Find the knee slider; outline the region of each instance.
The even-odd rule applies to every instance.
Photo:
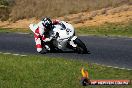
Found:
[[[37,52],[41,52],[42,50],[42,48],[37,48]]]

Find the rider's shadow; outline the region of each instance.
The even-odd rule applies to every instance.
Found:
[[[53,51],[48,53],[71,53],[80,54],[82,53],[76,53],[76,52],[72,50],[69,50],[65,51]],[[91,52],[89,51],[84,54],[91,54]]]

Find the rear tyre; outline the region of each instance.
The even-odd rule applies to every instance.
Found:
[[[87,54],[88,52],[86,47],[84,43],[78,38],[77,37],[74,41],[75,44],[77,44],[76,51],[77,53],[82,54]]]

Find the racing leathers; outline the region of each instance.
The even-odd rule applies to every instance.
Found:
[[[47,34],[45,26],[43,22],[44,21],[41,21],[37,24],[30,24],[29,26],[32,31],[33,31],[36,44],[37,52],[42,53],[43,48],[44,48],[49,51],[50,51],[50,47],[45,43],[51,41],[54,36],[55,36],[52,30],[48,31],[48,32]],[[51,24],[55,25],[59,23],[61,21],[57,20],[55,20],[51,22],[53,23]]]

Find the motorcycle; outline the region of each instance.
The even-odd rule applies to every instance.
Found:
[[[57,50],[62,51],[63,51],[69,48],[70,49],[71,49],[75,52],[80,54],[84,54],[88,53],[87,47],[85,45],[75,34],[75,31],[72,25],[66,22],[62,21],[60,22],[62,23],[55,25],[54,26],[52,32],[52,34],[53,32],[55,36],[53,37],[52,42],[51,40],[49,47],[50,45],[51,51]]]

